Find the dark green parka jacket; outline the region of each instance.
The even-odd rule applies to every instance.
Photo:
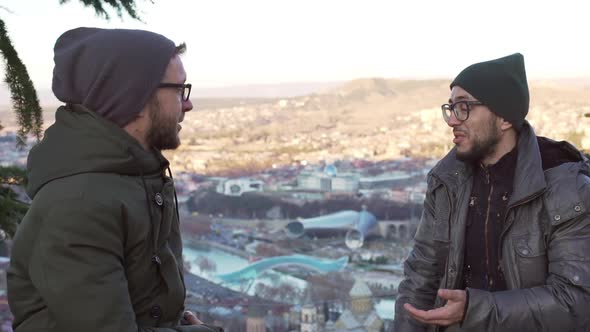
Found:
[[[146,152],[137,141],[116,125],[79,106],[58,108],[56,122],[46,131],[44,139],[30,151],[28,162],[29,183],[27,190],[33,202],[16,233],[8,275],[8,298],[16,332],[43,331],[109,331],[152,331],[157,332],[188,331],[203,331],[200,326],[178,326],[184,309],[185,291],[183,279],[182,246],[172,180],[164,174],[169,162],[158,152]]]

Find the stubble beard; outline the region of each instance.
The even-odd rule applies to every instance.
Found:
[[[149,102],[149,115],[151,122],[150,128],[147,133],[147,141],[150,146],[158,150],[172,150],[178,148],[180,145],[180,140],[178,134],[178,122],[177,120],[167,116],[161,112],[160,104],[156,97]]]
[[[456,153],[456,158],[461,161],[466,162],[478,162],[485,158],[485,157],[493,154],[497,146],[500,141],[500,136],[497,134],[498,130],[496,122],[494,116],[488,124],[484,138],[475,139],[472,148],[466,151],[460,152],[457,148]]]

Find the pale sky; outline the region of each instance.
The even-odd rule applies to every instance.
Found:
[[[0,11],[16,49],[29,70],[37,89],[49,91],[53,66],[53,46],[58,36],[66,30],[81,26],[146,29],[160,33],[177,42],[186,42],[189,50],[183,59],[189,80],[196,88],[259,83],[342,81],[363,77],[408,78],[452,78],[467,65],[517,52],[524,54],[529,78],[566,77],[590,77],[590,51],[588,37],[590,30],[590,1],[511,1],[393,0],[291,0],[154,0],[155,5],[145,0],[136,0],[145,24],[133,20],[126,16],[121,21],[112,10],[111,21],[96,17],[93,9],[84,7],[76,0],[60,6],[58,0],[0,0],[0,5],[8,8],[15,13]]]

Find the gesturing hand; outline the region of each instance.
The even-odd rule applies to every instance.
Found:
[[[184,320],[189,324],[186,325],[199,325],[203,324],[203,322],[199,320],[195,314],[193,312],[189,311],[185,311],[183,315]]]
[[[466,291],[462,290],[438,289],[438,296],[448,301],[446,305],[440,308],[424,311],[425,310],[420,310],[408,303],[404,304],[404,309],[415,319],[426,324],[431,324],[444,326],[448,326],[463,320],[463,316],[466,303]]]

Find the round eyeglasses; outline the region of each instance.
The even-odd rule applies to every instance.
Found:
[[[485,105],[481,102],[477,101],[472,101],[462,100],[454,103],[441,105],[441,108],[444,120],[448,123],[450,121],[451,113],[454,113],[455,117],[458,121],[466,121],[468,118],[471,110],[471,106]]]

